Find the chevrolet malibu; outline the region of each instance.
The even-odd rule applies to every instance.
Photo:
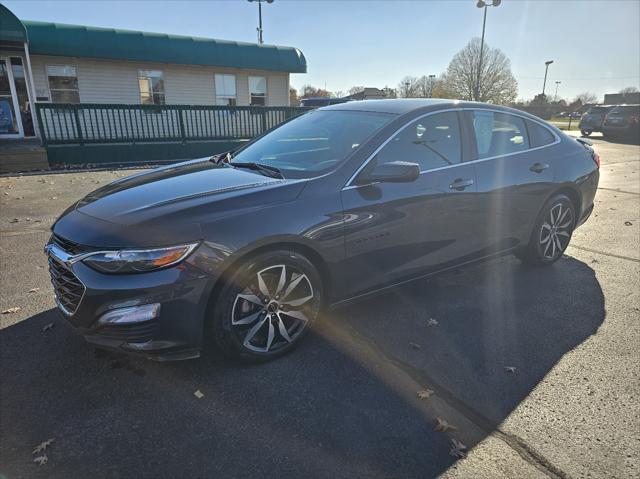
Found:
[[[228,355],[257,362],[282,355],[298,344],[325,306],[333,306],[410,281],[510,252],[528,264],[548,267],[562,256],[575,229],[591,215],[599,177],[599,158],[587,140],[573,139],[542,120],[517,110],[478,103],[443,100],[373,100],[328,106],[296,117],[229,153],[155,169],[105,185],[71,206],[55,223],[46,249],[57,304],[64,317],[94,345],[161,360],[197,357],[209,339]]]

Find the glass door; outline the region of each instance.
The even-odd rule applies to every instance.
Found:
[[[20,138],[24,136],[20,112],[20,104],[19,106],[12,70],[11,61],[17,58],[11,59],[7,57],[0,57],[0,138]],[[28,100],[26,106],[28,109]],[[16,59],[21,61],[21,58]],[[26,86],[26,80],[24,84]]]

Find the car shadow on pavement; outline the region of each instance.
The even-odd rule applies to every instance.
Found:
[[[228,360],[211,350],[198,360],[163,364],[95,352],[50,309],[0,331],[0,425],[0,473],[10,477],[85,477],[89,476],[170,477],[436,477],[457,461],[448,453],[452,436],[473,447],[507,417],[565,355],[597,331],[605,316],[603,293],[591,267],[570,257],[549,268],[527,269],[509,257],[429,280],[424,280],[328,313],[295,352],[271,363],[247,366]],[[49,437],[56,440],[47,452],[49,463],[43,467],[32,463],[31,449]],[[459,429],[445,433],[434,431],[436,417],[442,417]],[[435,391],[429,399],[417,399],[418,388]],[[43,327],[52,321],[56,327],[42,333]]]

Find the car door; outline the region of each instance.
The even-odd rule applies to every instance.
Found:
[[[454,110],[424,116],[407,124],[386,141],[354,179],[341,192],[344,211],[346,262],[335,289],[345,297],[421,274],[427,271],[443,268],[473,251],[473,242],[468,230],[476,219],[474,201],[476,186],[474,165],[462,162],[464,153],[459,115]],[[373,183],[357,184],[378,164],[393,161],[417,162],[422,172],[415,181],[404,183]]]
[[[517,115],[494,111],[477,109],[465,111],[464,115],[475,142],[475,149],[477,184],[477,197],[484,219],[478,232],[484,250],[488,253],[509,249],[523,242],[528,241],[532,226],[545,200],[552,191],[554,179],[553,162],[546,147],[556,142],[557,138],[550,130],[541,124]]]

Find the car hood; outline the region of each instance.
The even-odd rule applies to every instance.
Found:
[[[286,180],[268,177],[248,169],[242,169],[216,165],[206,160],[195,160],[152,170],[113,182],[89,194],[66,211],[54,225],[54,232],[69,240],[88,245],[101,246],[127,246],[172,244],[179,242],[189,242],[201,239],[201,225],[232,214],[237,214],[246,209],[263,208],[270,204],[291,201],[300,193],[305,182],[300,180]]]

